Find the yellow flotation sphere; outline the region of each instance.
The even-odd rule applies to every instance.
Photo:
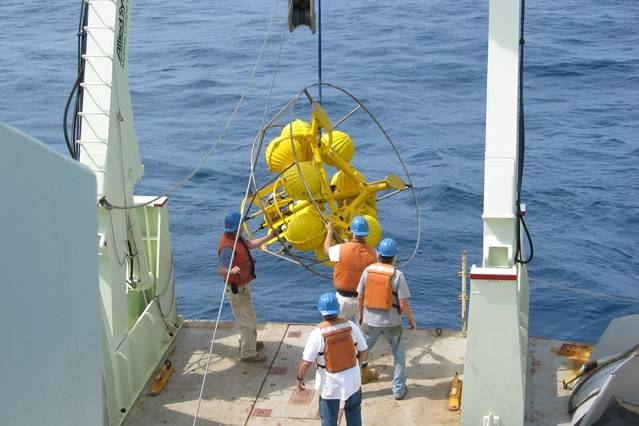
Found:
[[[313,251],[322,245],[326,234],[326,228],[324,223],[321,218],[316,212],[307,211],[295,215],[288,224],[285,235],[287,241],[293,245],[293,247],[301,251]]]
[[[355,152],[355,148],[351,138],[347,133],[336,130],[332,132],[332,142],[331,146],[333,153],[338,155],[343,160],[347,162],[351,161]],[[337,167],[337,165],[331,160],[327,158],[324,158],[324,162],[330,166]],[[323,134],[321,139],[324,144],[328,144],[329,141],[328,134]]]
[[[286,124],[283,128],[281,132],[281,137],[290,139],[291,131],[292,128],[293,139],[300,139],[307,144],[310,140],[311,133],[311,128],[310,124],[305,121],[297,119],[290,123]]]
[[[267,147],[265,154],[266,163],[270,171],[278,173],[283,171],[295,162],[295,157],[292,146],[295,145],[295,151],[298,161],[307,161],[311,159],[311,152],[308,145],[303,138],[294,138],[292,142],[290,137],[288,135],[276,137],[272,140]]]
[[[372,206],[368,203],[364,203],[358,207],[353,215],[353,217],[360,215],[365,216],[367,215],[376,218],[377,214],[376,207]]]
[[[291,167],[283,174],[281,179],[284,185],[285,190],[292,198],[300,200],[306,200],[310,199],[309,195],[306,190],[304,183],[305,182],[313,198],[319,198],[321,194],[321,180],[322,178],[318,167],[311,161],[299,162],[299,170],[296,165]],[[300,169],[302,175],[301,177],[299,171]]]
[[[348,176],[344,171],[338,170],[331,179],[331,186],[335,186],[335,193],[341,193],[346,192],[354,190],[359,190],[359,184]],[[363,182],[365,180],[364,176],[356,169],[353,166],[351,169],[356,176],[360,177]]]
[[[377,246],[381,240],[382,235],[382,231],[381,226],[375,217],[368,215],[363,215],[367,222],[369,226],[369,233],[366,239],[366,241],[369,245],[373,247],[377,247]]]
[[[317,260],[321,262],[324,266],[330,267],[334,267],[336,263],[329,260],[328,259],[328,255],[325,254],[324,250],[325,249],[321,246],[316,249],[315,250],[315,255]]]

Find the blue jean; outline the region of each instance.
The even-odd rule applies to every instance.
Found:
[[[386,327],[378,327],[370,326],[363,323],[361,329],[365,337],[369,353],[381,334],[385,337],[392,349],[394,361],[393,392],[395,396],[401,395],[406,390],[406,373],[405,346],[402,338],[403,334],[403,330],[401,325]]]
[[[344,411],[346,419],[346,424],[349,426],[362,426],[361,413],[361,402],[362,394],[360,389],[348,398],[345,403]],[[322,426],[337,426],[340,400],[338,399],[323,399],[320,395],[319,402],[319,407]]]

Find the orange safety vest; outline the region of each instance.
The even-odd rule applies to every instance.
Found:
[[[397,293],[393,291],[392,280],[395,273],[395,266],[382,263],[376,263],[366,268],[367,276],[364,289],[364,306],[369,309],[377,309],[390,311],[392,307],[396,307],[399,312],[399,300],[393,304],[393,296],[397,297]]]
[[[324,342],[324,351],[317,354],[323,356],[325,361],[324,365],[317,364],[320,368],[324,368],[330,373],[335,373],[349,369],[355,366],[357,362],[357,357],[356,344],[353,340],[351,332],[351,328],[347,320],[339,318],[337,320],[325,321],[319,324]]]
[[[231,268],[235,266],[240,266],[240,274],[230,274],[229,276],[228,285],[236,284],[237,285],[244,285],[256,278],[254,262],[249,249],[244,240],[240,237],[238,240]],[[221,238],[218,245],[218,258],[224,248],[233,248],[235,240],[235,234],[224,233]],[[226,268],[228,265],[224,265]]]
[[[351,241],[340,245],[339,259],[335,266],[333,275],[335,288],[340,291],[356,294],[359,281],[362,273],[365,268],[376,261],[376,251],[364,242]]]

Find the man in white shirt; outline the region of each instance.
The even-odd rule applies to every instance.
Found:
[[[302,359],[299,366],[297,380],[297,389],[304,390],[304,377],[309,369],[315,362],[318,366],[315,379],[315,388],[319,393],[319,410],[323,426],[337,426],[340,401],[345,401],[344,410],[347,426],[361,426],[361,387],[359,362],[366,359],[367,353],[367,345],[364,337],[358,326],[354,322],[339,318],[339,304],[334,293],[325,293],[320,296],[318,303],[318,309],[323,316],[324,320],[319,326],[312,331],[306,343]]]

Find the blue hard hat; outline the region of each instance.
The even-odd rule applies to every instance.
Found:
[[[367,220],[362,216],[357,216],[353,218],[350,227],[350,229],[354,236],[361,237],[366,237],[369,233],[369,226]]]
[[[236,212],[230,212],[225,216],[224,223],[224,231],[227,232],[233,232],[233,233],[237,231],[240,225],[241,217],[240,213]]]
[[[321,295],[318,301],[317,307],[320,312],[323,316],[329,316],[338,314],[340,309],[338,301],[336,296],[334,292],[329,292]]]
[[[379,243],[378,249],[378,253],[380,256],[388,258],[395,257],[397,253],[397,246],[396,241],[390,238],[386,238]]]

